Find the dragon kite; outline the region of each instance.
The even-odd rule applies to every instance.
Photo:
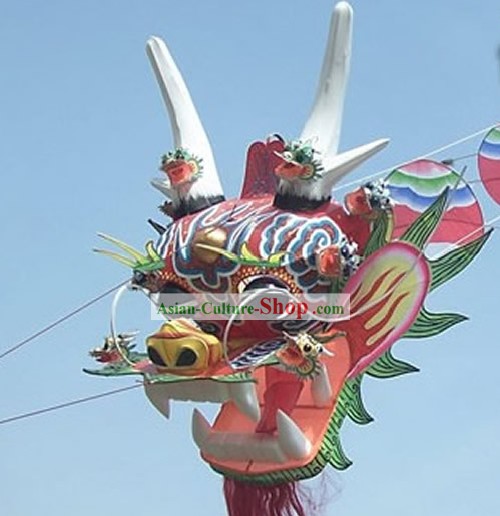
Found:
[[[143,353],[133,347],[134,334],[113,334],[91,354],[103,367],[85,371],[100,376],[138,375],[143,378],[145,394],[154,407],[168,418],[171,400],[220,402],[221,408],[213,424],[196,408],[192,416],[192,435],[203,460],[223,477],[226,500],[230,516],[305,514],[298,495],[297,482],[317,475],[330,466],[342,471],[352,464],[341,446],[340,431],[346,417],[363,426],[373,420],[363,405],[361,386],[364,377],[390,378],[417,370],[413,366],[394,357],[391,349],[399,339],[433,337],[466,319],[457,313],[433,313],[425,307],[427,296],[467,267],[489,238],[477,200],[460,173],[447,164],[421,159],[396,169],[383,180],[369,181],[339,200],[332,198],[332,190],[346,175],[389,144],[383,138],[340,153],[339,149],[343,104],[351,57],[352,8],[342,1],[335,8],[315,101],[300,136],[289,140],[277,134],[249,146],[241,193],[237,199],[225,199],[210,144],[186,85],[164,41],[152,36],[146,50],[170,117],[174,148],[160,158],[160,174],[151,184],[166,198],[160,209],[169,222],[149,221],[159,235],[141,252],[108,235],[100,235],[123,252],[100,250],[128,266],[132,272],[129,288],[153,295],[281,292],[287,295],[344,294],[350,297],[350,316],[327,322],[320,320],[198,320],[194,317],[165,318],[156,332],[146,338]],[[425,253],[429,243],[441,243],[446,249],[433,260]]]

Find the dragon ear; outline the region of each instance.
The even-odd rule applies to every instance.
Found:
[[[369,256],[347,283],[344,292],[350,295],[350,319],[336,323],[334,328],[346,331],[351,354],[351,369],[348,376],[354,377],[365,369],[393,345],[412,326],[418,315],[428,291],[431,277],[428,264],[422,252],[412,245],[402,242],[392,242]]]

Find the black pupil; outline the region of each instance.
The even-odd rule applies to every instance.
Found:
[[[261,276],[254,279],[245,287],[244,291],[262,289],[267,289],[273,287],[281,288],[286,290],[286,285],[278,279],[273,277],[267,276]]]
[[[176,362],[176,366],[182,367],[183,366],[189,366],[193,365],[196,361],[197,360],[197,356],[195,352],[190,349],[183,349],[178,357]]]
[[[305,352],[310,352],[312,348],[313,347],[309,344],[306,344],[303,349],[304,349]]]

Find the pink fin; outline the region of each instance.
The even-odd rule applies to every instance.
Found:
[[[263,196],[275,193],[276,180],[274,173],[274,169],[280,160],[275,154],[275,152],[282,152],[284,148],[283,142],[279,139],[273,139],[266,142],[255,142],[248,148],[245,175],[242,188],[239,198],[247,198]]]

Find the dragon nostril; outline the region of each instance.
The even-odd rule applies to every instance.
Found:
[[[164,361],[158,351],[154,348],[149,346],[147,349],[148,356],[152,363],[156,365],[166,367],[166,365]]]
[[[197,357],[196,353],[192,350],[188,348],[184,348],[181,352],[176,362],[176,366],[181,367],[191,366],[195,364],[197,359]]]

